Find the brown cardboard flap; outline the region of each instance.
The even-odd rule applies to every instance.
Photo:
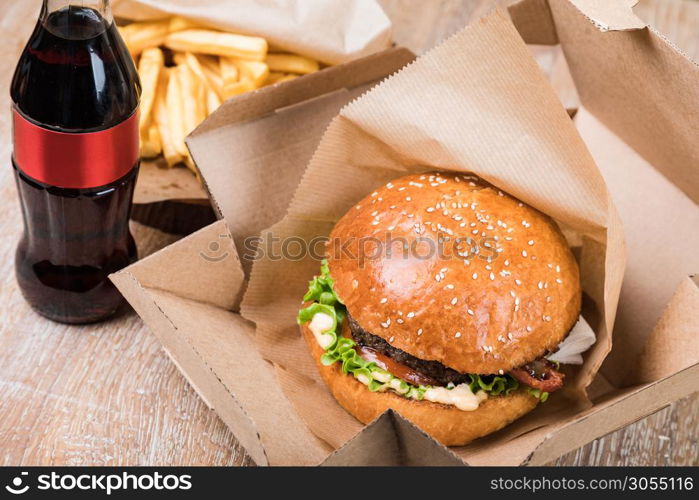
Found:
[[[614,347],[602,369],[605,376],[616,385],[624,384],[630,370],[637,364],[640,351],[678,288],[690,275],[699,272],[699,231],[699,209],[696,204],[630,147],[624,143],[585,109],[581,109],[576,118],[576,125],[601,171],[622,218],[628,249],[627,265],[614,330]],[[683,321],[688,325],[696,324],[696,314],[688,314]],[[680,344],[668,344],[668,349],[678,349]],[[687,341],[696,342],[697,337],[687,335]],[[687,327],[680,330],[689,333]]]
[[[190,297],[198,295],[196,289],[187,297],[178,295],[181,291],[176,281],[173,289],[168,289],[169,282],[158,282],[158,289],[147,286],[153,273],[161,272],[169,266],[174,257],[192,259],[191,249],[206,246],[212,237],[225,230],[224,222],[219,222],[174,244],[146,259],[110,277],[112,281],[151,328],[178,365],[211,407],[215,409],[258,464],[317,464],[330,453],[330,448],[314,437],[300,420],[277,384],[273,366],[262,358],[256,347],[254,326],[239,315],[219,305],[203,302]],[[207,273],[189,281],[192,288],[212,288],[223,285],[229,287],[229,293],[236,289],[235,283],[225,280],[225,276]],[[235,249],[229,239],[224,239],[221,250],[230,254],[218,263],[235,260]]]
[[[593,440],[634,422],[659,410],[676,400],[697,391],[696,381],[699,377],[699,364],[675,373],[672,377],[643,386],[616,391],[605,400],[597,402],[594,407],[580,415],[571,422],[565,425],[549,436],[536,448],[527,460],[527,465],[542,465]]]
[[[559,44],[555,26],[547,0],[521,0],[508,7],[511,19],[526,44],[551,45]]]
[[[414,54],[404,49],[390,49],[384,52],[342,65],[330,68],[284,84],[284,89],[269,87],[241,96],[226,103],[195,131],[188,140],[188,145],[200,169],[215,204],[227,223],[247,271],[250,264],[251,250],[250,241],[246,246],[246,238],[255,237],[283,216],[304,170],[329,122],[345,104],[360,95],[378,80],[394,72],[414,59]]]
[[[680,285],[677,291],[663,313],[662,317],[651,333],[647,340],[631,375],[627,381],[628,384],[637,383],[652,382],[670,376],[680,370],[699,364],[699,289],[696,277],[692,278],[687,277]]]
[[[699,202],[699,144],[696,137],[699,130],[699,114],[695,110],[699,99],[699,67],[652,29],[637,29],[633,31],[602,31],[590,28],[590,21],[577,7],[568,1],[555,1],[550,3],[560,40],[583,105],[616,134],[695,201]],[[608,5],[619,2],[603,2]]]
[[[174,295],[231,310],[237,308],[244,282],[240,261],[232,245],[229,233],[223,222],[206,227],[195,233],[194,237],[182,240],[177,247],[169,246],[157,253],[158,266],[149,266],[150,261],[156,259],[155,254],[142,259],[133,269],[138,269],[138,279],[141,285],[150,289],[165,290]],[[208,283],[205,287],[199,283]]]
[[[464,465],[463,461],[451,451],[438,443],[413,424],[394,411],[389,410],[365,427],[363,431],[329,456],[321,465],[328,466],[460,466]]]

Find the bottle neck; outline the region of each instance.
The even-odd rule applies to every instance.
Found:
[[[63,10],[72,11],[80,11],[86,8],[91,9],[98,13],[108,25],[113,21],[110,2],[109,0],[43,0],[43,6],[41,15],[42,21],[46,21],[52,13]]]

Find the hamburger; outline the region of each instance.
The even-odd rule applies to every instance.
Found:
[[[581,288],[578,265],[563,235],[552,219],[473,175],[443,173],[402,176],[373,192],[346,213],[332,229],[319,275],[311,281],[298,316],[299,326],[326,384],[340,405],[365,424],[392,408],[446,446],[459,446],[498,430],[545,402],[551,392],[561,389],[565,378],[558,365],[547,358],[569,334],[580,314]]]

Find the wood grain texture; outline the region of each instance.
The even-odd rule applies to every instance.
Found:
[[[24,302],[15,282],[13,267],[14,248],[21,231],[21,219],[10,161],[11,140],[8,112],[0,114],[0,188],[0,396],[0,465],[248,465],[251,461],[216,414],[208,409],[174,366],[140,319],[127,307],[113,320],[97,325],[73,327],[51,323],[34,314]],[[560,465],[699,465],[699,394],[675,403],[654,415],[592,443],[555,461]],[[396,40],[420,53],[462,27],[470,18],[489,9],[492,0],[380,0],[396,25]],[[7,48],[0,52],[0,111],[9,109],[8,88],[12,70],[38,11],[40,0],[0,1],[0,32]],[[142,257],[173,242],[178,238],[133,222],[133,229]],[[658,15],[670,18],[672,11],[666,9]]]

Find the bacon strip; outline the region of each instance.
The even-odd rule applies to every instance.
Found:
[[[541,358],[530,363],[514,369],[509,372],[510,375],[521,383],[530,387],[546,392],[552,392],[560,389],[563,385],[564,374],[558,371],[555,364],[543,358]]]

